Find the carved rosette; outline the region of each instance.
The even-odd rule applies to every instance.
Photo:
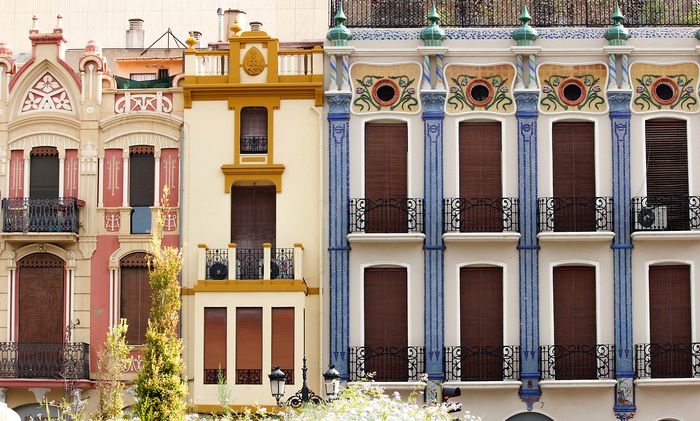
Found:
[[[265,58],[261,52],[257,47],[253,46],[248,49],[248,50],[244,56],[242,66],[245,73],[251,76],[256,76],[261,74],[265,68],[266,64],[265,62]]]
[[[513,95],[515,68],[512,64],[501,64],[485,66],[475,66],[455,64],[450,64],[444,69],[448,92],[444,111],[449,114],[460,114],[477,111],[511,114],[515,112],[515,101]]]
[[[606,98],[607,66],[601,63],[573,65],[543,64],[538,68],[537,73],[540,89],[539,110],[544,113],[578,112],[595,113],[601,113],[609,111]]]
[[[352,92],[351,109],[353,113],[358,114],[385,112],[418,113],[422,107],[419,98],[419,88],[421,81],[421,66],[417,63],[404,63],[392,65],[375,65],[363,63],[354,63],[350,69]]]
[[[700,108],[697,91],[698,87],[699,73],[698,65],[693,62],[687,62],[668,65],[653,63],[644,63],[634,62],[630,69],[633,92],[631,107],[632,111],[638,113],[654,112],[659,111],[697,112]]]

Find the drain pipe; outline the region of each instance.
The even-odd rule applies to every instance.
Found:
[[[182,225],[184,210],[183,202],[184,198],[183,194],[184,190],[183,174],[184,172],[184,155],[185,157],[184,148],[185,144],[184,119],[183,120],[183,124],[180,129],[179,161],[179,196],[178,194],[179,202],[178,206],[179,208],[179,213],[178,217],[179,221],[178,226],[178,246],[181,253],[183,245],[183,230]],[[180,296],[181,308],[180,306],[179,315],[178,334],[180,339],[182,339],[183,322],[182,315],[183,307],[182,288],[183,284],[182,273],[182,269],[179,274],[179,282],[181,291]]]

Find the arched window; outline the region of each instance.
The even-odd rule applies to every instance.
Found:
[[[126,318],[128,325],[128,329],[126,337],[129,344],[136,345],[145,343],[145,339],[149,315],[152,302],[146,253],[141,252],[130,254],[121,259],[120,263],[121,281],[121,291],[120,310],[121,318]]]

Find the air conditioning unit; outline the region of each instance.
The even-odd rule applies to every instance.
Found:
[[[209,279],[214,280],[224,280],[228,278],[228,265],[222,262],[213,262],[209,267]]]
[[[655,230],[666,230],[668,225],[667,216],[667,206],[655,206],[651,207],[645,206],[638,210],[635,214],[634,226],[636,231]]]

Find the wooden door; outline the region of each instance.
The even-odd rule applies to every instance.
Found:
[[[32,149],[30,160],[30,188],[29,197],[35,199],[57,199],[59,196],[59,158],[57,148],[49,147],[40,147]]]
[[[226,380],[227,373],[226,369],[227,365],[227,311],[226,307],[204,307],[204,384],[218,384],[219,371]]]
[[[236,384],[262,384],[262,308],[258,307],[238,307],[236,310]]]
[[[649,267],[649,295],[651,358],[651,375],[658,378],[677,377],[685,378],[692,377],[691,356],[691,310],[690,267],[686,265],[661,265]]]
[[[497,122],[478,122],[474,123],[460,123],[459,130],[459,195],[471,206],[460,212],[460,230],[478,232],[497,232],[503,230],[503,212],[501,204],[502,191],[501,166],[501,124]]]
[[[406,209],[407,189],[408,132],[406,123],[398,124],[369,123],[365,127],[365,232],[384,232],[389,233],[408,232],[408,214]]]
[[[554,268],[553,291],[554,311],[555,370],[557,379],[597,379],[596,336],[596,301],[595,268],[588,266],[564,266]]]
[[[460,344],[462,348],[461,369],[461,380],[470,381],[503,380],[503,273],[501,267],[462,267],[460,271]]]
[[[366,373],[376,372],[375,381],[408,381],[409,359],[407,352],[408,341],[407,280],[407,272],[405,268],[366,268],[364,274],[364,329],[365,369]]]
[[[573,203],[556,208],[554,212],[554,231],[595,231],[596,227],[595,196],[595,155],[594,122],[563,122],[553,124],[552,132],[553,174],[553,191],[556,204],[556,198],[560,198],[566,201],[573,201]]]
[[[120,262],[121,291],[120,292],[120,317],[126,319],[129,326],[126,337],[128,343],[132,345],[138,345],[146,343],[146,334],[152,301],[151,289],[147,264],[147,257],[145,253],[133,253],[124,257]]]

